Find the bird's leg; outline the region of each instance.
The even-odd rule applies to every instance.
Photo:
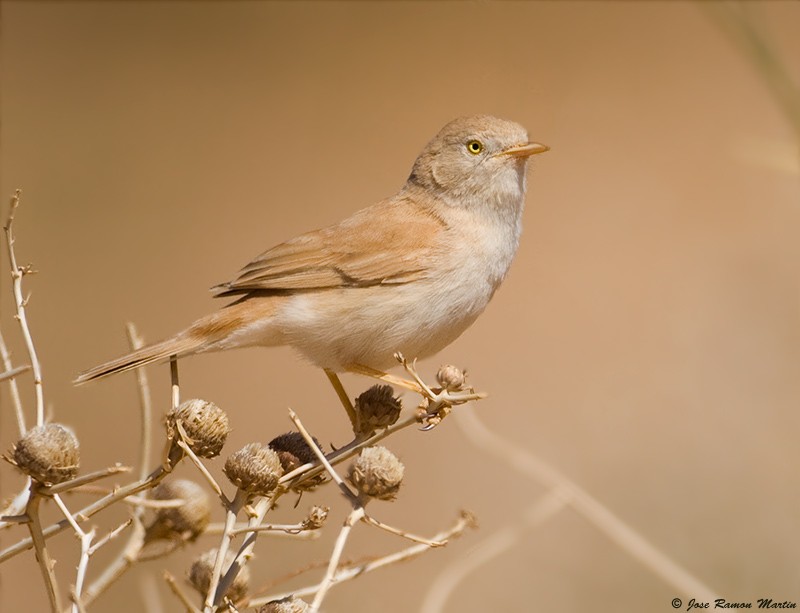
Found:
[[[398,386],[416,393],[424,394],[423,388],[414,381],[394,375],[359,364],[354,364],[348,368],[348,371],[357,374],[368,376],[385,382],[389,384]]]
[[[356,413],[347,393],[344,388],[337,374],[333,371],[328,369],[323,369],[333,387],[349,418],[354,431],[355,433],[357,430],[357,422]]]
[[[482,393],[477,393],[471,388],[466,389],[450,390],[438,387],[432,388],[423,381],[416,370],[415,361],[410,362],[400,353],[396,353],[395,357],[413,379],[406,379],[377,370],[370,367],[358,364],[349,367],[347,371],[368,376],[410,390],[419,394],[423,397],[423,401],[418,410],[418,420],[426,425],[421,429],[429,430],[438,425],[451,410],[453,406],[470,401],[484,398],[486,395]]]

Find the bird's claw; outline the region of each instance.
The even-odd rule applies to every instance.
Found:
[[[419,429],[422,431],[429,431],[437,427],[452,410],[452,404],[440,401],[435,403],[427,400],[418,408],[417,416],[417,420],[424,425]]]

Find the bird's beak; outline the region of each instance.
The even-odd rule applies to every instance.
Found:
[[[533,142],[525,144],[511,147],[502,151],[499,155],[507,155],[515,157],[526,157],[537,154],[546,152],[550,150],[549,146]]]

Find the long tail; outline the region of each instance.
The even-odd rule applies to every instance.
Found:
[[[166,340],[145,347],[113,360],[107,362],[81,373],[75,380],[76,385],[110,375],[135,369],[151,363],[167,360],[172,356],[180,357],[216,348],[220,349],[219,343],[224,341],[254,322],[259,322],[256,341],[245,336],[224,347],[229,348],[250,344],[267,345],[281,344],[282,340],[278,330],[267,325],[274,313],[282,298],[278,296],[269,296],[262,298],[255,296],[248,296],[196,321],[185,330]]]
[[[128,354],[104,363],[83,372],[75,379],[74,384],[81,384],[110,375],[133,370],[148,364],[168,359],[172,356],[184,356],[195,352],[204,344],[201,338],[184,335],[177,336],[145,347]]]

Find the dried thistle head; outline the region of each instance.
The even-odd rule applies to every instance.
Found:
[[[230,431],[229,421],[226,413],[215,404],[201,399],[191,399],[185,401],[178,407],[167,414],[166,421],[167,433],[171,440],[178,436],[177,424],[180,420],[182,427],[188,438],[187,443],[194,453],[200,457],[211,458],[218,456],[222,449]]]
[[[371,387],[356,398],[354,405],[356,416],[356,434],[369,435],[377,429],[387,427],[395,423],[399,418],[402,407],[399,398],[395,397],[393,388],[388,385],[377,384]]]
[[[62,425],[53,423],[32,428],[13,446],[13,457],[8,459],[34,480],[44,485],[53,485],[72,479],[77,475],[79,466],[79,443],[72,430]]]
[[[327,518],[330,509],[328,507],[314,506],[310,510],[308,516],[302,521],[303,528],[309,530],[322,528]]]
[[[436,375],[437,380],[442,388],[447,391],[457,391],[462,389],[466,384],[466,372],[456,366],[450,365],[442,365]]]
[[[268,445],[278,454],[284,473],[288,473],[303,465],[317,461],[317,456],[300,432],[292,431],[280,435],[271,440]],[[326,474],[322,473],[312,478],[307,479],[294,486],[294,491],[306,491],[311,490],[326,480]],[[313,439],[318,448],[322,450],[322,446],[317,439]]]
[[[192,481],[184,479],[175,479],[162,482],[153,491],[152,496],[153,500],[167,500],[180,499],[186,501],[180,507],[160,508],[156,511],[155,519],[148,529],[148,537],[153,538],[162,538],[193,541],[205,530],[211,520],[211,503],[207,492],[199,485]]]
[[[258,613],[304,613],[309,610],[309,605],[303,600],[293,596],[289,596],[282,599],[272,601],[258,609]]]
[[[211,549],[200,555],[192,564],[188,573],[189,581],[201,595],[205,595],[209,588],[211,578],[218,553],[218,549]],[[239,601],[247,594],[250,578],[250,574],[248,566],[244,566],[239,569],[238,574],[224,595],[233,602]],[[234,560],[236,554],[229,550],[224,559],[222,570],[223,576]]]
[[[391,500],[395,498],[402,482],[404,471],[404,466],[392,452],[381,446],[365,447],[351,466],[348,475],[350,481],[362,495],[383,500]]]
[[[307,463],[312,463],[317,461],[317,456],[300,432],[292,431],[280,435],[271,440],[267,445],[272,449],[277,452],[285,474]],[[319,449],[323,447],[316,438],[312,438]]]
[[[270,494],[276,487],[283,471],[278,453],[266,445],[259,443],[250,443],[227,458],[223,470],[228,479],[238,488],[248,493],[265,496]]]

